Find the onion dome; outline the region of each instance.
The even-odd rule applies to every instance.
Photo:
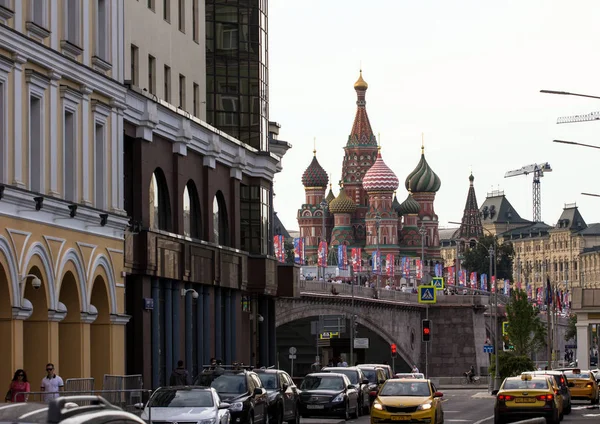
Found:
[[[409,192],[408,197],[399,205],[399,209],[398,213],[401,215],[405,215],[418,214],[420,211],[420,204],[413,198],[411,190]]]
[[[335,195],[333,193],[332,189],[332,185],[330,182],[330,189],[328,194],[325,199],[329,205],[330,202],[335,199]]]
[[[431,169],[426,160],[424,154],[424,147],[422,147],[422,153],[420,161],[416,167],[407,177],[405,181],[405,188],[415,193],[428,192],[437,192],[441,186],[441,181],[435,172]]]
[[[398,213],[399,214],[400,203],[399,202],[396,195],[396,192],[394,192],[394,198],[392,204],[392,209]]]
[[[352,199],[347,196],[345,191],[342,186],[339,194],[329,205],[329,209],[331,213],[335,214],[342,213],[353,213],[356,209],[356,205]]]
[[[329,181],[328,175],[319,163],[316,157],[316,150],[313,151],[314,154],[313,159],[308,167],[304,172],[301,180],[304,187],[326,187]]]
[[[362,76],[362,70],[360,70],[359,78],[358,79],[355,83],[354,86],[355,90],[366,90],[368,89],[368,85]]]
[[[386,165],[381,156],[380,148],[375,162],[364,176],[362,184],[363,188],[368,192],[391,192],[396,190],[399,185],[399,180],[392,170]]]

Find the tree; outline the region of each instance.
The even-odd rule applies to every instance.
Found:
[[[575,314],[570,314],[568,324],[567,330],[564,336],[565,341],[576,340],[576,336],[577,332],[576,327],[577,319],[577,315]]]
[[[289,264],[293,264],[295,261],[294,247],[294,243],[292,238],[285,238],[284,240],[285,262]]]
[[[546,346],[546,330],[539,316],[539,310],[532,305],[527,298],[526,292],[522,290],[516,289],[511,292],[510,300],[506,307],[506,315],[509,322],[507,332],[510,342],[514,345],[515,355],[519,356],[528,355]]]
[[[534,370],[535,366],[530,357],[516,354],[513,352],[500,352],[498,360],[499,366],[499,375],[501,379],[520,375],[522,372]],[[495,357],[493,354],[490,369],[490,374],[495,377]]]
[[[496,253],[496,274],[498,279],[505,279],[512,280],[512,265],[514,254],[514,250],[512,244],[499,244],[494,236],[482,236],[475,245],[467,249],[464,255],[463,265],[467,270],[481,274],[489,274],[489,246],[494,246]]]

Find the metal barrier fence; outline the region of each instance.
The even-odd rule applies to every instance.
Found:
[[[70,378],[65,381],[64,387],[65,391],[94,391],[95,378]]]
[[[142,375],[110,375],[104,375],[103,384],[103,391],[107,391],[108,397],[105,399],[114,404],[126,402],[133,404],[142,402],[141,397],[141,390],[143,387],[143,382]],[[129,399],[124,398],[125,394],[128,394]]]
[[[41,391],[37,392],[26,392],[15,394],[15,402],[48,402],[55,398],[65,396],[93,395],[102,397],[114,405],[126,411],[138,414],[142,411],[136,407],[136,404],[145,404],[152,394],[152,390],[136,389],[130,389],[128,390],[106,390],[72,391],[48,392]],[[79,407],[90,402],[88,401],[78,403]]]

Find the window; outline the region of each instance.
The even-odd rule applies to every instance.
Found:
[[[30,186],[32,192],[43,193],[44,178],[43,177],[43,139],[43,107],[42,98],[31,95],[29,105],[29,137],[30,159],[29,167],[30,171]]]
[[[193,181],[189,181],[184,189],[183,200],[183,219],[184,227],[183,232],[185,236],[198,239],[201,239],[201,228],[200,209],[196,187]]]
[[[224,198],[222,192],[218,191],[215,195],[213,201],[213,225],[214,243],[221,245],[229,245],[229,233],[227,212]]]
[[[221,37],[221,48],[224,50],[232,50],[238,48],[238,29],[237,25],[233,25],[229,24],[230,25],[223,25]]]
[[[99,209],[106,209],[106,142],[105,125],[97,121],[95,125],[94,144],[95,147],[94,152],[94,185],[95,207]]]
[[[150,55],[148,57],[148,90],[151,94],[155,94],[155,80],[154,76],[156,71],[156,61],[154,57]]]
[[[185,93],[185,76],[184,76],[180,74],[179,77],[179,108],[186,110]]]
[[[171,102],[171,70],[169,66],[165,65],[164,68],[164,97],[165,101],[170,102]]]
[[[194,83],[193,86],[193,114],[195,117],[199,117],[199,97],[200,93],[198,84]]]
[[[238,121],[238,113],[237,115],[238,107],[238,96],[234,96],[222,95],[221,98],[221,107],[224,112],[220,113],[221,117],[220,122],[221,125],[226,126],[237,125]]]
[[[163,19],[168,22],[170,22],[170,0],[163,0]]]
[[[178,27],[180,31],[185,32],[185,0],[178,0],[179,5],[178,8]]]
[[[138,47],[132,44],[130,47],[130,56],[131,66],[130,73],[131,73],[130,77],[132,85],[137,86],[139,82],[139,71],[138,67],[139,59],[139,51]]]
[[[96,56],[105,61],[110,63],[109,59],[108,27],[108,19],[109,15],[108,6],[108,0],[98,0],[97,5],[97,13],[96,44]]]
[[[44,28],[46,27],[46,1],[30,0],[31,22],[32,22],[41,27]]]
[[[157,229],[169,231],[171,226],[170,207],[169,197],[165,177],[161,170],[158,167],[152,175],[149,190],[149,206],[150,210],[149,227],[152,229]]]
[[[77,200],[76,184],[77,166],[76,135],[76,125],[75,112],[65,110],[63,118],[63,130],[64,162],[64,185],[65,189],[64,196],[66,200],[75,201]]]
[[[70,43],[79,47],[80,43],[80,8],[81,0],[66,0],[64,25],[65,25],[64,35],[64,39]]]
[[[267,189],[258,185],[254,185],[250,186],[242,185],[240,190],[241,242],[241,249],[256,254],[269,254],[268,250],[270,229],[270,191]]]
[[[198,0],[192,0],[192,25],[193,37],[193,41],[198,42],[199,42],[199,36],[198,31],[199,33],[198,20]]]
[[[155,11],[155,0],[147,0],[147,7],[153,11]]]

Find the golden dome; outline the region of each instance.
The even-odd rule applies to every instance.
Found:
[[[362,76],[362,70],[360,70],[360,72],[358,80],[355,82],[354,87],[357,90],[364,90],[368,89],[368,84],[364,80]]]
[[[353,200],[346,195],[345,191],[341,185],[339,195],[329,203],[329,209],[333,214],[344,213],[353,213],[356,209],[356,205]]]

